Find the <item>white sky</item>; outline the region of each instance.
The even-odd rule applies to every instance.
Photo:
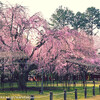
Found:
[[[17,3],[23,5],[21,6],[26,6],[29,10],[30,15],[33,15],[34,13],[41,12],[44,18],[48,20],[49,19],[56,9],[57,8],[61,5],[64,7],[67,7],[75,13],[78,11],[84,12],[87,8],[93,6],[99,9],[100,9],[100,0],[0,0],[2,2],[8,4],[15,4]]]

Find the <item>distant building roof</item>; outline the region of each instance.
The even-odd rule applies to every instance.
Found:
[[[27,58],[27,55],[23,52],[13,52],[9,51],[7,52],[0,52],[0,59],[4,58],[4,59],[8,58],[9,59],[14,58],[15,61],[17,58],[17,60],[22,58],[26,59],[24,58]],[[9,65],[15,64],[19,64],[19,62],[11,61],[7,61],[6,63],[3,59],[3,61],[0,61],[0,66],[2,66],[2,64]]]
[[[66,57],[66,62],[71,62],[71,63],[80,65],[90,67],[100,67],[100,66],[96,65],[97,64],[92,64],[84,63],[79,60],[73,59],[67,59]]]

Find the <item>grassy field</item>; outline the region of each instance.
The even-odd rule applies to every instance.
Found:
[[[8,90],[4,91],[0,91],[0,100],[6,100],[7,97],[11,97],[11,100],[30,100],[30,96],[33,95],[34,95],[35,99],[33,100],[49,100],[50,96],[49,97],[50,93],[50,90],[46,90],[44,90],[43,94],[39,94],[39,93],[38,89],[37,91],[30,89],[32,90],[27,90],[27,92],[25,91],[6,91]],[[69,90],[65,87],[66,86],[60,83],[58,85],[58,88],[53,89],[51,89],[51,90],[53,93],[53,100],[64,100],[64,92],[62,91],[66,90],[67,92],[67,100],[75,100],[75,88],[77,89],[78,99],[79,100],[84,99],[84,90],[82,85],[81,82],[78,82],[76,85],[76,87],[73,87],[73,84],[70,85],[70,90],[68,91]],[[87,98],[93,97],[93,93],[92,90],[93,84],[92,82],[88,82],[87,87]],[[27,82],[27,87],[39,87],[41,86],[41,83],[37,83],[39,84],[36,86],[36,83],[34,82]],[[96,82],[95,89],[95,94],[98,95],[99,95],[99,88],[100,82]],[[57,87],[57,86],[56,82],[54,85],[52,84],[53,85],[48,84],[48,88],[49,87],[51,86],[52,88],[54,87],[52,86]],[[4,88],[9,88],[9,84],[7,83],[5,83],[4,86]],[[15,82],[13,85],[13,88],[16,88],[17,86],[17,85]]]

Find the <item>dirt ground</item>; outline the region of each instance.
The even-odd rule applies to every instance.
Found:
[[[96,95],[98,96],[95,96],[91,98],[85,99],[80,99],[83,100],[100,100],[100,95]]]

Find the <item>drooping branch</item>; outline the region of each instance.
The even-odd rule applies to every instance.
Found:
[[[6,44],[4,40],[3,40],[1,36],[0,35],[0,40],[2,43],[4,45],[10,48],[12,48],[10,46]]]
[[[44,43],[45,45],[45,42],[42,38],[40,42],[35,48],[33,48],[31,55],[30,54],[29,59],[33,56],[35,51],[40,48]]]

